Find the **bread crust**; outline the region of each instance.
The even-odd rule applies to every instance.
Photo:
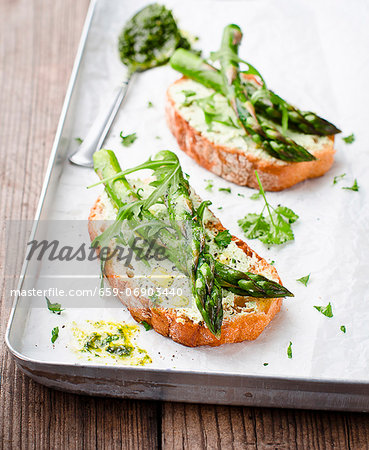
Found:
[[[189,318],[178,314],[176,310],[157,307],[153,306],[148,298],[132,296],[128,297],[124,294],[127,288],[134,289],[134,279],[123,278],[113,270],[113,261],[107,260],[105,266],[105,272],[107,280],[112,288],[117,288],[120,293],[118,296],[121,301],[128,309],[134,319],[138,322],[144,321],[151,325],[155,331],[164,336],[170,337],[174,341],[186,346],[193,347],[205,345],[218,346],[227,343],[233,343],[256,339],[279,311],[282,304],[282,299],[269,299],[263,311],[244,314],[237,314],[223,320],[220,339],[216,338],[202,322],[196,323]],[[243,241],[233,235],[232,239],[249,257],[253,257],[256,262],[250,270],[256,273],[263,273],[266,268],[281,281],[275,268],[258,255]],[[88,229],[91,240],[95,239],[103,230],[101,223],[104,217],[104,205],[100,197],[91,210],[88,220]],[[218,220],[214,226],[220,231],[225,229]]]
[[[178,143],[179,147],[199,164],[206,169],[223,178],[236,184],[258,189],[258,183],[254,172],[257,170],[264,189],[270,191],[279,191],[290,187],[306,179],[321,176],[329,170],[334,160],[334,136],[329,136],[330,142],[314,153],[317,159],[313,161],[294,162],[285,164],[279,164],[274,160],[261,159],[255,155],[245,153],[243,150],[224,146],[213,143],[190,125],[177,109],[174,101],[170,94],[170,86],[167,91],[166,118],[168,126]],[[182,83],[187,77],[183,77],[174,83]]]

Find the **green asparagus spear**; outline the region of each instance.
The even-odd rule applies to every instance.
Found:
[[[331,123],[312,112],[308,111],[302,111],[293,106],[272,91],[264,88],[259,85],[254,81],[248,80],[241,80],[246,89],[248,95],[254,105],[257,114],[261,114],[265,117],[281,125],[285,114],[287,115],[288,127],[297,131],[307,134],[311,134],[324,136],[328,135],[332,135],[342,132]]]
[[[290,297],[294,295],[291,292],[278,283],[273,282],[262,275],[258,275],[250,272],[241,272],[217,261],[215,261],[215,271],[216,277],[221,286],[239,295],[248,296],[259,298],[271,298]]]
[[[236,58],[238,50],[242,37],[241,29],[236,25],[231,24],[225,27],[224,29],[220,53],[220,58],[221,72],[228,100],[244,128],[252,137],[255,142],[263,147],[268,153],[277,158],[286,161],[308,161],[316,159],[312,154],[289,138],[281,134],[278,130],[267,123],[261,117],[257,117],[251,101],[247,98],[246,93],[241,81],[238,62]]]
[[[213,334],[219,337],[221,333],[221,329],[223,318],[223,310],[222,299],[223,295],[221,287],[214,275],[214,259],[207,253],[203,252],[200,257],[196,271],[195,282],[195,297],[197,306],[203,317],[208,327]]]
[[[194,80],[224,95],[226,94],[223,83],[222,77],[219,71],[211,65],[207,63],[199,56],[189,51],[180,48],[174,52],[169,61],[170,64],[173,69]]]
[[[257,115],[261,115],[281,125],[284,113],[287,117],[288,128],[294,129],[306,134],[325,135],[331,135],[341,132],[334,125],[310,111],[301,111],[287,102],[265,86],[258,86],[255,82],[242,78],[242,83],[245,87],[248,95],[255,108]],[[214,67],[206,62],[200,57],[184,49],[177,49],[170,60],[172,68],[209,88],[213,88],[216,92],[226,95],[220,72]]]
[[[196,211],[191,198],[189,183],[183,173],[177,158],[179,168],[176,172],[176,177],[172,177],[166,193],[163,197],[164,202],[167,208],[171,221],[178,229],[185,239],[184,242],[185,248],[181,248],[182,252],[188,256],[188,251],[191,254],[189,270],[188,271],[191,281],[192,291],[197,307],[210,331],[216,336],[220,336],[223,316],[222,297],[222,289],[215,279],[214,268],[214,261],[212,256],[206,253],[205,246],[205,232],[202,219],[205,209],[211,202],[203,202]],[[191,236],[188,229],[188,227],[191,231]],[[190,239],[190,245],[187,244]]]

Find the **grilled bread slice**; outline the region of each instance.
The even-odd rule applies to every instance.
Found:
[[[238,296],[224,289],[223,305],[224,315],[220,338],[215,337],[206,326],[196,306],[162,307],[147,296],[139,294],[134,296],[134,289],[140,287],[139,270],[135,273],[134,265],[127,268],[122,262],[113,257],[105,263],[105,275],[111,287],[118,291],[120,300],[129,310],[133,318],[138,322],[144,321],[153,327],[156,332],[168,337],[181,344],[192,347],[204,345],[217,346],[227,343],[233,343],[256,339],[281,308],[282,299],[260,299]],[[208,237],[209,251],[220,261],[240,270],[261,274],[274,281],[281,283],[276,269],[253,251],[246,243],[234,236],[230,244],[224,250],[217,248],[212,240],[224,227],[220,222],[208,209],[205,218],[205,225]],[[114,220],[116,213],[112,204],[105,191],[97,200],[91,210],[89,217],[89,232],[91,240],[95,239],[106,227],[107,220]],[[200,204],[200,200],[194,193],[192,199],[195,204]]]
[[[321,176],[329,170],[334,160],[334,136],[324,136],[306,135],[298,132],[288,131],[291,138],[304,147],[318,159],[301,162],[284,162],[273,157],[256,145],[242,128],[229,126],[237,122],[234,112],[228,105],[225,97],[208,88],[183,76],[169,87],[167,93],[166,113],[167,123],[172,133],[177,140],[179,147],[199,164],[222,178],[240,185],[258,188],[255,172],[257,170],[262,183],[265,190],[278,191],[288,188],[306,179]],[[215,108],[207,119],[201,106],[201,99],[211,98],[212,104]]]

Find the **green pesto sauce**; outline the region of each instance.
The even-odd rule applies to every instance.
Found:
[[[134,342],[134,338],[139,330],[139,326],[112,322],[102,321],[93,322],[88,320],[82,325],[78,326],[75,323],[72,329],[74,337],[76,340],[76,350],[81,354],[91,360],[104,358],[106,360],[111,360],[128,365],[141,365],[150,364],[152,360],[147,351],[137,346]]]
[[[183,37],[178,28],[171,11],[159,4],[151,4],[142,9],[127,22],[119,37],[119,50],[121,61],[128,66],[131,72],[138,71],[142,71],[167,63],[175,49],[179,47],[189,49],[190,45],[186,38]]]

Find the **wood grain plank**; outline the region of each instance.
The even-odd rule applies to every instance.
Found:
[[[361,449],[365,450],[369,449],[369,414],[359,414],[351,413],[345,415],[346,429],[347,437],[350,449]]]
[[[263,450],[282,449],[294,450],[299,449],[313,450],[318,449],[368,449],[368,441],[369,416],[363,414],[279,409],[231,407],[208,405],[191,405],[180,403],[165,403],[163,407],[162,432],[162,449],[199,449],[203,448],[220,449],[259,449]]]
[[[225,448],[228,449],[257,449],[257,437],[253,417],[249,409],[238,407],[229,407],[209,405],[192,405],[180,403],[164,403],[163,408],[162,433],[162,445],[163,449],[176,449],[180,448],[191,449],[200,449],[204,448],[217,449]]]

